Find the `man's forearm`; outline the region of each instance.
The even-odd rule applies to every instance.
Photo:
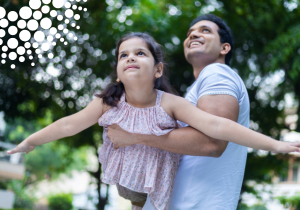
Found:
[[[141,144],[148,146],[154,147],[175,153],[187,155],[202,156],[216,157],[220,157],[224,150],[220,149],[222,146],[226,148],[227,144],[225,141],[211,139],[211,138],[190,127],[186,127],[184,128],[176,129],[165,135],[161,136],[150,135],[136,134],[133,135],[136,143]]]

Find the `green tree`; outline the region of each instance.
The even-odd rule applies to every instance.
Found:
[[[58,210],[56,209],[65,210],[71,210],[73,206],[72,203],[73,197],[72,199],[72,194],[57,194],[59,195],[54,195],[50,197],[49,198],[49,210]]]
[[[280,202],[282,204],[287,208],[294,208],[296,210],[300,210],[300,196],[299,196],[300,194],[299,193],[295,195],[290,197],[284,196],[277,197],[277,198]]]

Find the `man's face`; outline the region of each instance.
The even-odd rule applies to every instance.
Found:
[[[213,62],[219,57],[222,49],[222,46],[220,42],[220,37],[218,33],[219,27],[213,22],[205,20],[202,20],[193,25],[188,31],[186,40],[184,42],[184,50],[185,56],[188,62],[196,65],[202,63],[203,60],[204,63]]]

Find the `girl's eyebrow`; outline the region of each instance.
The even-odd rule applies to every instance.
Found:
[[[148,52],[148,50],[144,48],[139,48],[134,50],[138,51],[140,50]],[[122,54],[128,51],[126,50],[122,51],[118,54]]]
[[[124,51],[119,52],[119,55],[124,53],[125,51],[126,53],[126,50]]]

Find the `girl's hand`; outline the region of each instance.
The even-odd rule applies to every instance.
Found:
[[[278,141],[274,151],[272,152],[279,153],[285,153],[296,152],[300,153],[300,142],[293,142],[295,143],[290,142],[286,142]]]
[[[28,153],[34,149],[36,147],[32,145],[31,145],[26,141],[21,142],[16,148],[12,149],[14,150],[7,151],[8,154],[21,153],[22,153],[22,152],[27,154]]]

